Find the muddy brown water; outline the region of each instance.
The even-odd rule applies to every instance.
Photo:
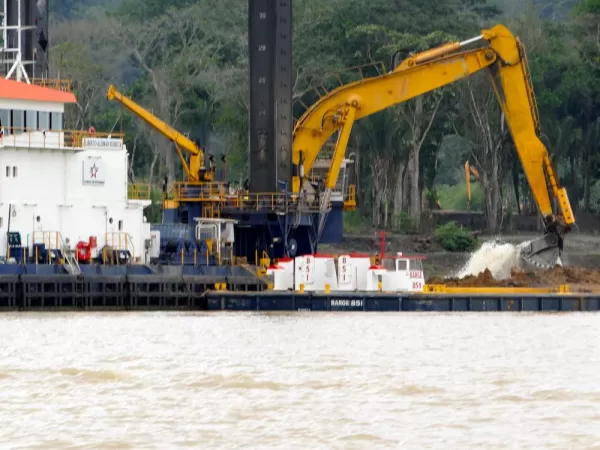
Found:
[[[230,313],[17,313],[0,315],[0,449],[167,449],[192,448],[229,449],[259,448],[300,449],[426,449],[514,448],[533,449],[598,448],[600,441],[600,345],[597,315],[581,313],[564,314],[492,313],[461,314],[403,313],[295,313],[274,314]]]

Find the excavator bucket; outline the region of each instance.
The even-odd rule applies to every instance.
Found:
[[[553,233],[549,233],[540,238],[522,243],[520,247],[520,258],[527,264],[535,268],[549,269],[554,267],[560,263],[561,250],[559,244],[559,236]]]

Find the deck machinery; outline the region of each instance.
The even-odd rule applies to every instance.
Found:
[[[219,176],[213,155],[206,155],[200,146],[110,86],[106,96],[110,100],[116,100],[174,143],[187,179],[164,189],[163,222],[152,226],[154,230],[160,232],[161,262],[195,263],[199,261],[223,263],[234,255],[251,264],[258,264],[260,260],[316,253],[318,243],[336,243],[342,240],[342,211],[355,208],[354,185],[348,185],[346,170],[351,161],[345,158],[339,162],[334,184],[328,193],[321,192],[322,180],[330,169],[331,161],[317,160],[306,178],[292,163],[292,132],[293,128],[292,91],[292,0],[253,0],[249,2],[248,19],[250,57],[249,78],[250,103],[249,120],[248,177],[243,190],[233,191],[224,176]],[[216,253],[206,246],[206,242],[219,242],[216,232],[235,237],[230,247],[220,248],[216,260],[205,255]],[[292,186],[294,177],[302,177],[302,188]]]
[[[64,103],[74,103],[76,98],[33,86],[14,103],[16,91],[24,91],[24,83],[4,84],[3,127],[2,160],[6,170],[2,188],[7,234],[6,259],[17,263],[0,264],[1,272],[14,276],[2,293],[10,293],[9,307],[15,307],[19,295],[31,305],[33,283],[44,284],[52,273],[69,273],[76,276],[78,285],[71,284],[72,291],[91,295],[96,287],[80,285],[80,274],[93,280],[96,275],[116,274],[129,277],[118,281],[121,303],[149,292],[161,302],[166,292],[176,289],[189,299],[202,297],[207,288],[226,285],[234,291],[267,285],[241,264],[237,267],[222,265],[238,256],[255,265],[285,255],[293,256],[316,253],[318,242],[330,242],[341,239],[341,211],[356,206],[352,195],[346,196],[346,181],[343,173],[345,152],[353,122],[486,69],[489,74],[546,229],[544,238],[532,242],[522,252],[534,265],[551,263],[561,254],[563,237],[575,223],[566,190],[560,186],[548,154],[539,137],[539,119],[523,46],[506,27],[498,25],[467,41],[452,43],[412,55],[388,73],[341,86],[318,99],[295,124],[292,135],[290,72],[291,64],[291,3],[281,0],[277,2],[257,1],[250,2],[251,83],[251,110],[248,189],[233,191],[225,180],[218,178],[213,156],[205,158],[204,149],[110,87],[108,97],[118,100],[175,143],[187,178],[165,191],[163,224],[154,225],[154,240],[142,212],[150,203],[134,185],[127,186],[127,153],[121,137],[98,134],[94,130],[60,131]],[[27,79],[44,59],[35,63],[19,50],[6,66],[17,79]],[[92,266],[91,249],[101,247],[121,252],[126,249],[135,236],[126,265],[106,268],[105,251],[100,252]],[[316,159],[330,138],[337,137],[332,159],[319,168]],[[151,262],[151,258],[181,267],[153,267],[129,262]],[[71,240],[57,238],[63,235],[78,240],[89,234],[89,242],[78,241],[74,259],[67,258],[74,250]],[[44,277],[27,283],[15,277],[31,271]],[[25,26],[18,15],[17,25],[5,19],[4,32]],[[37,174],[27,168],[41,163],[52,170]],[[130,277],[133,269],[152,276],[136,281]],[[25,105],[33,91],[43,105]],[[14,239],[16,231],[32,233],[31,240]],[[78,256],[81,244],[87,245],[86,258]],[[202,276],[202,280],[188,281],[180,275]],[[63,183],[54,183],[55,172],[63,174]],[[96,245],[96,236],[104,234],[104,245]],[[37,258],[42,243],[48,257]],[[104,180],[105,167],[116,176]],[[71,270],[61,270],[61,260],[65,259]],[[63,286],[52,285],[56,292],[63,292]],[[43,243],[36,242],[36,233],[41,233]],[[45,239],[46,233],[54,233],[55,239]],[[11,15],[5,3],[5,18]],[[38,84],[51,85],[45,78]],[[5,52],[11,44],[4,40]],[[53,187],[38,190],[39,185]],[[18,38],[19,49],[25,44]],[[54,251],[64,251],[62,258]],[[62,91],[60,82],[54,88]]]
[[[346,197],[345,177],[340,177],[353,123],[357,120],[485,70],[489,75],[545,227],[544,237],[522,245],[521,260],[536,267],[554,267],[562,253],[564,235],[572,229],[574,218],[566,190],[560,186],[548,152],[540,138],[539,118],[524,46],[505,26],[498,25],[467,41],[449,43],[410,56],[387,73],[342,85],[326,93],[303,113],[290,136],[291,116],[291,1],[256,0],[249,3],[250,72],[249,174],[248,189],[232,192],[226,182],[215,180],[212,156],[208,168],[204,167],[204,151],[130,100],[122,96],[111,86],[107,97],[117,99],[190,154],[190,163],[179,153],[189,181],[175,184],[171,197],[164,201],[165,221],[155,229],[161,233],[162,253],[181,254],[181,263],[189,256],[198,254],[197,241],[210,248],[215,239],[208,229],[235,237],[230,253],[255,264],[272,258],[315,254],[318,242],[335,242],[342,238],[341,211],[356,206],[353,197]],[[321,151],[332,138],[336,138],[333,155],[325,167],[325,176],[311,183]]]

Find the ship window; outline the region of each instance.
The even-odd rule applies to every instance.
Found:
[[[4,227],[3,226],[3,219],[4,218],[0,217],[0,228]]]
[[[14,130],[15,133],[19,133],[23,132],[24,124],[24,110],[18,110],[14,109],[16,110],[12,110],[12,121],[13,125],[12,126]]]
[[[118,223],[118,230],[121,231],[123,230],[123,220],[119,220]]]
[[[6,166],[6,177],[10,177],[10,175],[11,171],[10,166]]]
[[[49,113],[47,112],[40,111],[39,114],[39,129],[43,130],[47,130],[49,127]]]
[[[13,177],[17,177],[17,167],[15,166],[14,165],[12,169],[13,175]]]
[[[61,130],[62,128],[62,113],[55,112],[51,112],[51,121],[50,128],[53,130]]]
[[[423,270],[422,261],[418,260],[414,260],[412,261],[411,262],[411,270],[421,271]]]
[[[9,111],[7,110],[0,110],[0,127],[4,129],[4,134],[9,134],[10,122],[10,118]]]
[[[401,271],[406,271],[407,269],[407,261],[405,260],[397,260],[396,262],[397,268],[396,266],[396,270]]]
[[[37,112],[28,110],[26,112],[25,118],[25,122],[26,128],[33,130],[37,129]]]

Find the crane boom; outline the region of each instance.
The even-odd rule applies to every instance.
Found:
[[[467,203],[467,207],[470,211],[471,195],[471,175],[473,175],[477,180],[481,181],[481,178],[479,172],[475,167],[471,166],[467,160],[464,165],[466,180],[466,187]]]
[[[574,223],[574,218],[566,190],[560,187],[547,150],[539,138],[539,119],[523,45],[505,26],[498,25],[488,30],[483,30],[480,36],[461,42],[451,43],[410,56],[390,73],[341,86],[327,94],[306,111],[295,126],[292,153],[294,172],[292,187],[294,192],[300,192],[305,172],[309,173],[322,146],[335,132],[340,131],[325,187],[334,186],[346,148],[351,127],[354,121],[457,81],[484,69],[488,70],[527,179],[545,226],[545,237],[531,242],[521,250],[522,257],[535,266],[548,267],[557,263],[563,244],[563,235],[569,231]],[[488,45],[476,49],[464,50],[467,45],[484,40]],[[557,201],[560,211],[558,215],[553,214],[553,198]]]
[[[211,181],[214,177],[214,166],[207,171],[204,164],[204,151],[191,140],[138,104],[118,91],[115,86],[110,85],[106,95],[108,100],[115,100],[143,120],[153,128],[175,144],[181,161],[189,181]],[[190,154],[190,160],[189,165],[181,153],[180,148]]]

